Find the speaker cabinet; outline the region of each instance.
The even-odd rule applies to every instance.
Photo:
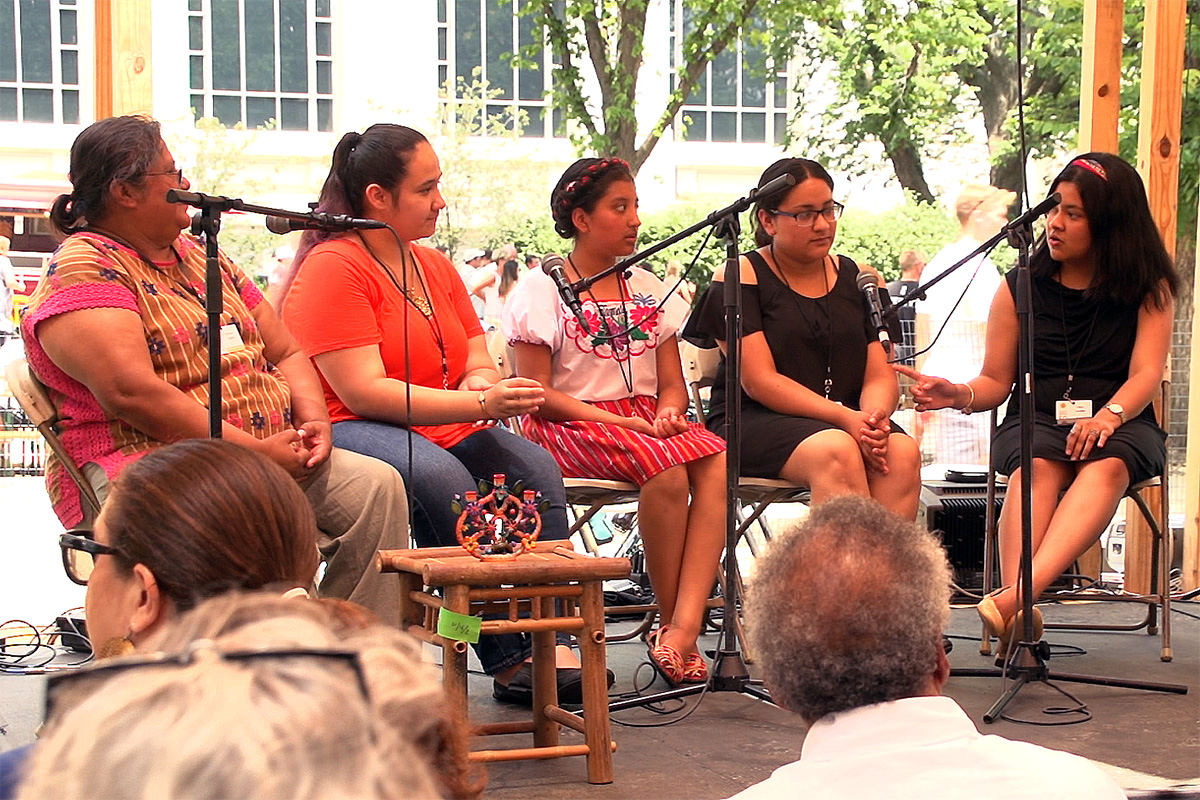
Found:
[[[921,496],[921,505],[927,528],[941,539],[951,565],[956,585],[967,592],[981,593],[984,585],[984,544],[986,532],[986,508],[987,484],[961,483],[941,480],[923,482]],[[1003,486],[998,485],[995,506],[997,516],[1003,500]],[[999,585],[999,563],[994,564],[993,587]]]

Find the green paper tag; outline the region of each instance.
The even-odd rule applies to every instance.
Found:
[[[471,644],[478,643],[480,636],[482,621],[480,617],[465,615],[442,608],[439,613],[437,633],[444,638],[456,641],[463,641]]]

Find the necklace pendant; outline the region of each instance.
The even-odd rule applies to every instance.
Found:
[[[824,393],[825,399],[829,399],[831,395],[832,381],[831,377],[827,377],[824,382]]]

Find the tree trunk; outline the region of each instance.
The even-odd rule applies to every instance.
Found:
[[[933,204],[936,200],[925,179],[920,153],[907,138],[891,142],[884,142],[885,150],[893,164],[896,175],[903,188],[916,196],[919,201]]]

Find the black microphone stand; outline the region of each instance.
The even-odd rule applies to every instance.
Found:
[[[188,204],[201,209],[193,218],[191,229],[193,235],[204,235],[206,257],[205,280],[209,380],[209,416],[210,438],[216,439],[221,438],[222,423],[221,378],[221,316],[223,312],[223,300],[219,262],[218,236],[221,224],[220,215],[225,211],[240,207],[244,204],[238,199],[172,190],[167,191],[167,202]]]
[[[1010,245],[1018,250],[1018,259],[1015,301],[1019,325],[1018,368],[1015,391],[1019,393],[1020,462],[1023,466],[1020,485],[1020,494],[1022,506],[1019,592],[1023,619],[1020,641],[1003,669],[952,669],[950,675],[973,677],[1005,677],[1013,680],[982,718],[990,724],[1000,717],[1005,707],[1028,682],[1041,682],[1077,703],[1081,713],[1090,716],[1078,699],[1050,682],[1051,678],[1070,682],[1182,694],[1187,694],[1187,686],[1074,674],[1052,674],[1046,664],[1051,648],[1046,641],[1035,641],[1033,613],[1035,598],[1032,593],[1032,453],[1034,398],[1032,295],[1029,265],[1033,240],[1032,217],[1006,226],[996,238],[1006,236]],[[930,282],[941,279],[950,269]]]
[[[206,255],[205,279],[209,380],[209,416],[210,438],[221,438],[222,423],[221,378],[221,316],[223,312],[223,300],[219,262],[218,236],[221,225],[220,215],[227,211],[237,211],[318,223],[334,223],[342,219],[338,216],[313,212],[298,212],[251,204],[236,198],[172,189],[166,192],[166,202],[193,206],[200,211],[193,216],[191,233],[197,236],[204,235]]]
[[[708,683],[677,687],[663,692],[613,702],[608,706],[610,711],[643,706],[674,698],[680,698],[709,691],[725,691],[738,692],[771,703],[770,695],[760,682],[751,681],[739,643],[736,620],[738,609],[737,581],[732,578],[737,572],[736,552],[738,523],[738,492],[740,473],[740,349],[741,327],[740,228],[739,214],[755,203],[760,197],[783,190],[795,184],[794,176],[783,175],[725,208],[712,213],[704,220],[580,283],[593,283],[605,275],[624,269],[702,228],[712,226],[714,236],[725,239],[726,261],[724,279],[726,362],[725,384],[727,403],[725,438],[727,443],[726,460],[726,538],[724,556],[725,589],[720,644]]]

